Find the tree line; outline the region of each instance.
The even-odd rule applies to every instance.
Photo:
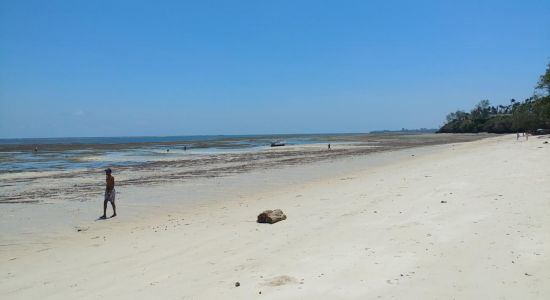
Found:
[[[537,84],[534,95],[526,99],[522,102],[511,99],[509,105],[504,105],[492,106],[488,100],[482,100],[472,109],[468,112],[462,110],[458,110],[447,115],[446,120],[446,124],[439,129],[438,133],[475,133],[479,132],[500,133],[530,132],[535,133],[539,129],[550,129],[550,64],[549,62],[545,74],[541,75]]]

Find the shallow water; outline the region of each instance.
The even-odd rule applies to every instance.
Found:
[[[299,145],[326,142],[345,135],[317,135],[265,135],[243,136],[200,136],[144,137],[68,138],[25,139],[0,139],[0,173],[13,172],[84,169],[88,168],[92,169],[97,168],[125,166],[155,161],[195,159],[205,155],[256,151],[269,148],[270,142],[282,140],[289,145]]]

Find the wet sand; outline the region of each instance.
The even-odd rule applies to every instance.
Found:
[[[467,134],[457,135],[441,134],[399,135],[371,135],[333,136],[328,139],[333,143],[331,151],[327,151],[327,144],[314,144],[299,146],[291,146],[254,151],[246,151],[231,153],[216,153],[209,155],[192,155],[175,159],[165,158],[161,155],[151,157],[151,161],[114,168],[117,179],[117,186],[138,186],[172,182],[178,182],[200,178],[211,178],[246,172],[253,170],[295,165],[353,156],[359,156],[377,152],[402,149],[413,147],[477,140],[491,136],[483,134]],[[69,201],[83,201],[90,200],[101,193],[103,169],[77,169],[73,170],[59,170],[18,172],[0,171],[1,186],[0,193],[0,203],[39,203],[64,200]],[[132,144],[116,145],[69,145],[43,145],[41,151],[62,151],[79,149],[126,150],[137,146]],[[94,157],[94,152],[86,153],[90,157]]]

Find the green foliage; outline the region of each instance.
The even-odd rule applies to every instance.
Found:
[[[545,91],[545,96],[534,96],[525,100],[524,102],[519,102],[512,98],[509,105],[505,105],[491,106],[489,100],[481,100],[469,113],[459,110],[451,113],[446,117],[447,123],[441,127],[438,132],[443,133],[467,133],[488,132],[492,133],[535,132],[538,128],[546,129],[550,129],[550,63],[545,73],[540,78],[536,88]]]
[[[465,112],[460,110],[455,111],[457,112],[453,112],[447,115],[446,120],[447,118],[447,122],[451,122],[456,120],[461,121],[465,120],[467,118],[468,114],[468,113]]]
[[[481,100],[471,111],[470,113],[471,119],[476,120],[484,120],[488,118],[490,111],[489,106],[490,108],[490,104],[489,100]]]
[[[512,116],[501,115],[500,116],[496,116],[487,120],[483,126],[483,130],[481,130],[485,132],[498,133],[508,133],[513,132],[512,127]]]
[[[546,90],[547,93],[550,93],[550,62],[547,66],[547,68],[545,74],[541,75],[539,79],[539,81],[536,87],[537,89]]]

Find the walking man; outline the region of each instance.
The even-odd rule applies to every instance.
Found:
[[[104,199],[104,212],[100,219],[106,219],[107,202],[110,202],[113,209],[113,214],[111,218],[116,216],[115,195],[116,195],[115,186],[115,180],[113,176],[111,175],[112,171],[109,167],[108,169],[105,170],[106,176],[106,187]]]

